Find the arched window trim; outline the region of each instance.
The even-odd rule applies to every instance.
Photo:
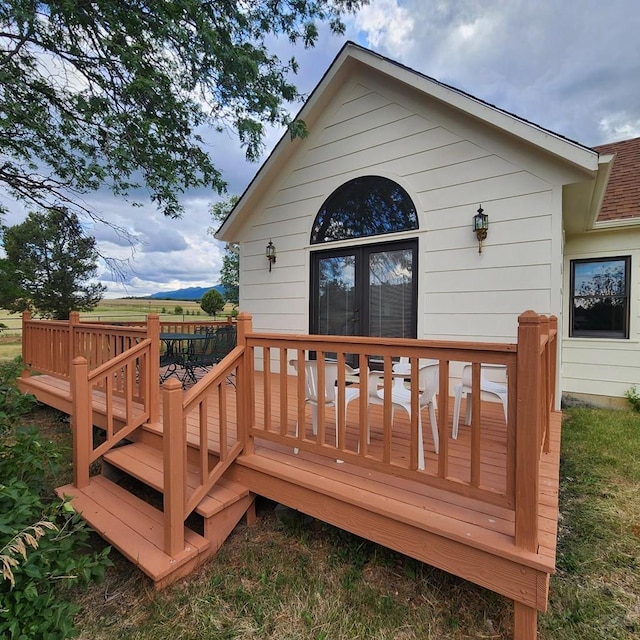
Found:
[[[384,176],[368,174],[353,178],[337,187],[326,199],[315,217],[310,236],[310,246],[322,246],[328,243],[359,240],[419,230],[419,218],[413,200],[405,188],[396,181]],[[379,213],[385,206],[388,210],[386,216],[370,217],[369,212],[373,209]],[[345,234],[340,234],[340,228],[346,229]],[[335,229],[329,231],[333,223]],[[358,193],[358,189],[362,189],[362,193]],[[362,225],[359,230],[355,227]]]

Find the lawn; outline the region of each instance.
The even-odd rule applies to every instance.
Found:
[[[261,501],[257,526],[249,529],[240,524],[216,557],[188,578],[156,594],[150,581],[115,552],[111,552],[114,563],[103,583],[75,593],[82,610],[76,621],[82,638],[140,640],[172,638],[212,640],[266,638],[295,640],[348,639],[405,640],[483,638],[511,638],[512,612],[510,603],[493,593],[330,526]],[[640,635],[640,415],[631,412],[572,409],[565,412],[561,473],[561,520],[557,574],[551,580],[550,612],[540,616],[539,637],[543,640],[630,640]],[[55,411],[40,409],[45,415],[41,428],[50,428],[54,439],[69,442],[68,425],[56,419]]]

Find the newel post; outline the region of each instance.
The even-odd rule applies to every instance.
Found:
[[[91,460],[92,438],[92,402],[91,391],[88,378],[89,372],[87,359],[79,356],[72,361],[70,376],[70,385],[72,404],[73,459],[74,465],[74,487],[83,488],[89,484],[89,468]]]
[[[169,379],[163,386],[162,394],[163,406],[163,444],[164,478],[164,550],[169,556],[175,556],[184,550],[184,532],[186,481],[186,435],[183,417],[182,386],[177,379]]]
[[[26,325],[31,319],[31,312],[27,310],[22,313],[22,364],[23,366],[21,375],[23,379],[30,377],[29,360],[29,347],[32,347],[31,342],[34,336],[28,330]]]
[[[542,419],[541,411],[542,407],[541,396],[546,396],[546,389],[541,388],[541,363],[540,352],[542,317],[532,311],[525,311],[519,318],[517,354],[517,401],[515,483],[515,545],[529,551],[536,552],[538,544],[539,457],[540,447],[539,431]]]
[[[244,354],[238,370],[237,396],[238,400],[238,436],[243,445],[245,453],[253,454],[253,439],[249,437],[249,426],[253,424],[253,407],[252,403],[253,393],[252,389],[253,377],[253,361],[252,354],[247,344],[247,335],[253,331],[252,316],[242,311],[237,317],[237,345],[244,347]]]
[[[151,314],[147,316],[147,338],[151,339],[150,354],[150,362],[148,367],[149,375],[149,382],[148,386],[149,392],[148,398],[149,406],[149,419],[150,423],[159,423],[160,390],[160,319],[158,314]]]

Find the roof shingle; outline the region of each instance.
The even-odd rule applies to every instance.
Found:
[[[640,216],[640,137],[629,140],[601,145],[593,148],[600,154],[615,154],[613,166],[601,208],[596,222],[621,220]]]

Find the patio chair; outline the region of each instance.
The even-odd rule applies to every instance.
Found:
[[[321,402],[326,407],[335,407],[335,429],[336,447],[338,444],[337,381],[338,375],[338,366],[336,362],[326,361],[324,366],[325,380],[324,390],[318,389],[318,381],[317,360],[305,360],[304,364],[305,370],[305,404],[309,404],[312,409],[312,425],[313,435],[317,434],[317,423],[318,407]],[[359,388],[355,386],[345,386],[345,419],[349,403],[359,397]],[[357,370],[345,364],[345,375],[357,375]],[[298,372],[298,360],[292,360],[288,363]],[[298,426],[296,422],[296,437],[298,434]],[[295,449],[295,453],[299,452]]]
[[[201,369],[206,370],[214,365],[218,362],[215,355],[215,336],[213,332],[207,332],[204,338],[191,341],[189,346],[189,350],[183,364],[185,372],[183,383],[186,383],[187,379],[195,383],[197,382],[196,369]]]
[[[185,355],[175,348],[174,344],[170,343],[165,345],[165,351],[160,356],[160,369],[165,371],[160,373],[160,384],[164,383],[169,378],[174,374],[179,377],[178,374],[178,367],[184,367]]]
[[[236,327],[233,325],[226,325],[218,327],[214,334],[214,355],[215,363],[219,362],[235,348],[237,343],[237,336]]]
[[[453,421],[452,436],[455,440],[458,435],[458,427],[462,396],[466,395],[466,405],[465,424],[470,426],[472,415],[472,364],[466,364],[463,369],[462,378],[461,382],[455,386],[454,395],[455,396]],[[484,373],[490,370],[502,372],[506,378],[506,366],[501,364],[481,364],[481,375],[480,384],[481,394],[488,394],[499,398],[503,405],[505,419],[505,423],[508,419],[508,398],[507,394],[508,387],[506,382],[497,382],[487,379]]]
[[[435,410],[435,398],[439,384],[439,367],[438,362],[421,365],[418,370],[418,384],[419,388],[418,405],[418,468],[422,471],[425,467],[423,434],[422,425],[422,411],[425,407],[429,409],[429,414],[435,453],[439,453],[439,436]],[[412,390],[406,387],[404,381],[410,376],[403,377],[405,373],[394,373],[394,383],[391,390],[392,414],[393,421],[393,412],[396,407],[403,409],[411,418],[411,406]],[[378,389],[383,373],[378,371],[374,371],[369,373],[369,404],[384,405],[384,389]]]

